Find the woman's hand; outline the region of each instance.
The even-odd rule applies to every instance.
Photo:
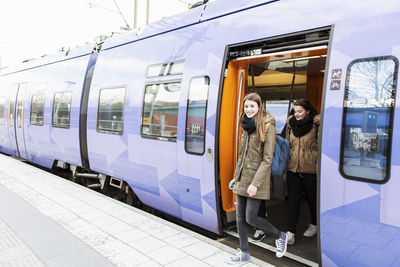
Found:
[[[251,197],[255,196],[257,192],[257,187],[251,184],[250,184],[247,190],[248,195]]]
[[[235,181],[235,179],[233,179],[229,182],[228,187],[230,190],[233,190]]]
[[[287,178],[287,174],[285,172],[283,175],[283,179],[286,183]]]

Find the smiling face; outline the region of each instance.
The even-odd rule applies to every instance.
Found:
[[[295,104],[294,109],[294,115],[296,119],[297,120],[301,120],[305,118],[309,113],[310,112],[306,110],[301,106],[296,106]]]
[[[244,112],[248,118],[252,118],[258,113],[259,109],[258,104],[254,101],[250,100],[246,100],[244,104]]]

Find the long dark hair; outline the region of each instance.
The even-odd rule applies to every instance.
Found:
[[[294,106],[299,106],[303,107],[306,111],[309,111],[308,117],[309,116],[313,118],[313,117],[318,114],[317,110],[313,107],[309,100],[308,100],[304,98],[299,98],[294,104]]]
[[[250,93],[244,97],[243,104],[240,117],[240,123],[242,123],[245,114],[244,113],[244,104],[248,99],[257,103],[259,109],[257,114],[255,116],[255,121],[257,134],[261,142],[264,142],[265,140],[264,126],[266,118],[267,113],[264,109],[260,95],[256,93]]]

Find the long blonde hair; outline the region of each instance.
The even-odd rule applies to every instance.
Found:
[[[245,101],[249,100],[253,101],[257,103],[259,109],[257,114],[255,116],[255,122],[257,134],[261,142],[265,142],[265,135],[264,128],[266,117],[266,111],[264,110],[264,106],[262,105],[262,101],[260,95],[256,93],[250,93],[244,97],[243,104],[240,117],[240,123],[242,123],[244,118],[245,113],[244,112],[244,105]]]

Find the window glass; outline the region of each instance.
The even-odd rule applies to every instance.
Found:
[[[185,148],[188,153],[203,154],[205,149],[205,129],[207,106],[208,95],[209,87],[209,77],[199,77],[197,78],[193,78],[190,83],[188,96],[187,105],[186,131],[185,142]]]
[[[393,116],[395,100],[395,87],[397,79],[397,75],[398,61],[393,57],[380,57],[353,61],[349,66],[347,72],[344,102],[343,125],[342,130],[340,168],[342,175],[347,178],[362,179],[372,182],[384,182],[389,178],[390,172],[390,162],[393,122]]]
[[[97,124],[97,130],[100,132],[115,134],[123,134],[124,105],[125,99],[125,87],[117,88],[101,89],[99,98]]]
[[[52,123],[53,127],[65,128],[69,128],[70,126],[70,112],[71,106],[72,92],[58,92],[54,94],[53,110],[53,114]]]
[[[158,65],[153,65],[148,67],[147,72],[147,77],[153,77],[162,76],[165,70],[165,66],[166,68],[167,64],[156,64]]]
[[[5,105],[6,99],[4,98],[0,98],[0,125],[5,125]]]
[[[39,94],[41,95],[34,95],[32,96],[31,105],[31,112],[30,121],[31,125],[34,125],[43,126],[44,120],[44,113],[45,99],[45,95],[43,94]]]
[[[276,122],[276,132],[280,134],[284,127],[286,123],[288,114],[288,110],[289,100],[266,100],[265,103],[265,109],[271,113],[275,118]],[[293,107],[293,103],[297,100],[293,100],[295,101],[291,103],[291,110]]]
[[[17,111],[17,127],[20,128],[21,128],[23,119],[23,102],[22,95],[20,94],[18,94]]]
[[[175,141],[177,133],[177,123],[180,91],[181,87],[180,82],[175,82],[173,83],[155,84],[147,85],[145,89],[143,113],[142,118],[142,136],[147,136],[155,138],[167,138],[167,140]]]
[[[167,75],[176,75],[181,74],[183,73],[184,65],[184,60],[170,63],[169,69]]]
[[[170,62],[171,63],[158,64],[152,65],[148,67],[146,76],[149,78],[150,77],[155,77],[169,75],[176,75],[181,74],[183,73],[184,65],[184,60],[180,60],[182,61]]]
[[[14,100],[10,99],[9,104],[9,124],[10,126],[14,126]]]

